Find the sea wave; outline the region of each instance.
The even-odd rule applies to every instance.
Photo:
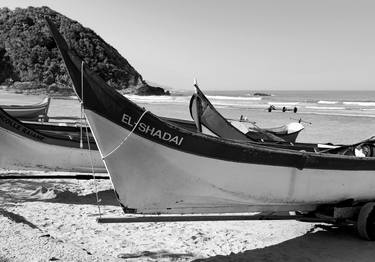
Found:
[[[148,96],[130,95],[126,95],[124,96],[134,102],[141,103],[167,103],[176,104],[188,103],[190,100],[190,96]]]
[[[269,102],[266,104],[270,105],[285,106],[283,105],[287,106],[291,106],[298,105],[301,103],[299,102]]]
[[[349,113],[342,111],[344,112],[339,112],[325,111],[327,112],[321,111],[310,111],[308,112],[300,112],[301,114],[305,114],[322,115],[337,116],[354,117],[362,117],[371,118],[375,118],[375,115],[373,114],[369,114],[353,113]]]
[[[346,105],[361,106],[375,106],[375,102],[366,102],[350,101],[345,101],[342,103]]]
[[[296,107],[303,108],[312,113],[315,112],[323,113],[325,110],[328,114],[335,113],[341,113],[338,115],[350,115],[362,112],[366,116],[371,115],[375,115],[375,101],[358,101],[348,100],[344,102],[333,99],[328,99],[324,100],[320,99],[313,100],[309,102],[294,100],[285,101],[277,99],[276,101],[271,101],[267,99],[262,99],[262,97],[231,96],[219,95],[208,96],[211,103],[218,108],[225,108],[246,110],[247,109],[257,109],[262,110],[267,109],[270,105],[274,105],[278,109],[284,107],[291,108]],[[145,104],[188,105],[191,98],[187,93],[186,95],[155,96],[124,95],[135,103]]]
[[[333,101],[321,100],[316,103],[321,104],[336,104],[340,102],[336,101]]]
[[[242,103],[236,102],[236,103],[228,101],[229,102],[223,101],[211,101],[212,104],[217,108],[234,108],[251,109],[255,109],[259,108],[264,109],[269,107],[265,104],[251,104],[243,102]]]
[[[169,104],[167,103],[174,104],[188,104],[192,96],[150,96],[128,95],[124,96],[136,103],[157,104],[163,103]],[[242,107],[248,105],[248,103],[252,101],[256,102],[257,101],[261,101],[262,97],[245,97],[223,96],[207,96],[211,102],[216,105],[222,105],[226,106],[229,105],[234,106],[238,106]]]
[[[249,97],[235,96],[237,97],[231,96],[208,96],[210,95],[206,96],[210,99],[223,100],[237,100],[254,101],[258,101],[262,100],[262,97]]]
[[[310,109],[325,110],[343,110],[347,108],[343,107],[332,107],[316,106],[305,106],[305,108]]]

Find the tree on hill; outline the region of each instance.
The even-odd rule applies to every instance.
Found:
[[[162,88],[149,86],[138,72],[116,50],[90,29],[46,7],[30,7],[25,9],[17,8],[13,10],[6,8],[0,8],[0,83],[7,84],[15,82],[33,82],[32,88],[38,88],[43,91],[49,88],[58,91],[72,85],[71,81],[61,57],[44,19],[47,16],[58,26],[59,30],[70,45],[95,73],[99,74],[111,87],[131,93],[150,94],[167,94]]]

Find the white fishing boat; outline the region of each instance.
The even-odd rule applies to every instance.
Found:
[[[65,133],[61,129],[59,133],[56,127],[49,133],[34,129],[33,127],[14,118],[0,108],[0,143],[1,147],[0,154],[0,167],[4,169],[30,169],[35,170],[58,171],[92,172],[106,172],[104,165],[94,140],[89,138],[90,142],[88,144],[85,130],[83,128],[81,136],[79,128],[69,130],[69,133]]]
[[[48,121],[48,117],[47,116],[50,103],[51,99],[50,97],[47,97],[42,101],[38,103],[27,105],[0,105],[0,107],[13,117],[24,120],[36,120],[40,119],[44,121]]]
[[[304,128],[302,124],[294,122],[279,127],[269,128],[259,128],[256,124],[241,117],[241,120],[228,119],[224,118],[215,108],[199,88],[197,83],[195,82],[196,93],[192,95],[189,105],[190,114],[194,121],[198,131],[203,131],[202,125],[208,129],[211,133],[223,138],[233,139],[247,141],[289,142],[295,143],[297,136]]]
[[[361,207],[358,215],[352,215],[351,219],[359,217],[358,228],[361,235],[370,239],[375,237],[374,214],[374,203],[367,203],[375,199],[375,157],[359,157],[339,154],[310,152],[266,146],[215,137],[183,129],[160,118],[143,108],[138,106],[111,88],[99,77],[89,70],[68,46],[53,24],[48,20],[50,28],[63,57],[77,93],[83,103],[87,119],[124,211],[128,213],[151,214],[181,214],[240,213],[254,211],[297,211],[308,215],[312,215],[326,209],[334,210],[342,207]]]

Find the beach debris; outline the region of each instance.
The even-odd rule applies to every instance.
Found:
[[[86,249],[84,248],[81,249],[86,252],[88,255],[92,255],[92,253]],[[83,243],[82,242],[82,244],[83,244]]]
[[[49,234],[47,233],[48,234],[43,234],[38,237],[41,237],[54,238]]]
[[[42,186],[40,187],[38,187],[35,191],[30,194],[30,196],[34,196],[40,193],[44,194],[44,193],[48,192],[48,189],[46,187]]]
[[[301,118],[297,119],[295,118],[289,118],[292,120],[298,121],[298,123],[302,123],[312,125],[312,122],[305,121]]]
[[[59,191],[55,188],[47,188],[44,186],[39,186],[35,191],[30,194],[30,196],[36,197],[39,199],[51,199],[56,198],[57,195]]]

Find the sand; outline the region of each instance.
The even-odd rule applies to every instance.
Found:
[[[57,180],[0,180],[0,261],[375,261],[375,243],[361,240],[353,228],[336,228],[331,226],[293,221],[190,222],[168,223],[118,224],[100,224],[95,221],[99,214],[96,192],[100,200],[100,214],[105,217],[119,217],[124,215],[115,198],[110,181],[106,180],[99,181]],[[337,139],[341,143],[348,134],[353,139],[366,138],[371,131],[371,123],[355,118],[339,118],[329,119],[318,116],[311,116],[315,123],[304,132],[302,138],[307,140],[326,135],[325,140]],[[79,105],[77,101],[58,100],[51,103],[51,115],[79,115]],[[167,116],[188,118],[187,110],[180,106],[169,107],[167,112],[162,105],[149,106],[155,113]],[[61,174],[56,172],[48,173],[40,171],[1,170],[0,174],[42,175],[47,174]],[[272,114],[264,124],[274,125],[288,120],[290,116],[279,114]],[[249,111],[255,120],[263,124],[264,112]],[[229,116],[239,115],[237,111],[223,111]],[[339,124],[345,126],[345,130],[336,129]],[[352,131],[363,127],[364,132]]]
[[[96,191],[101,201],[100,210],[103,217],[117,217],[124,216],[121,209],[118,205],[108,180],[95,181],[61,180],[7,180],[0,181],[0,261],[374,261],[375,253],[375,243],[361,240],[353,228],[336,228],[331,226],[293,221],[257,221],[211,222],[148,223],[130,224],[100,224],[96,222],[99,212],[96,199]],[[44,172],[16,171],[8,171],[2,170],[2,174],[49,174]]]

